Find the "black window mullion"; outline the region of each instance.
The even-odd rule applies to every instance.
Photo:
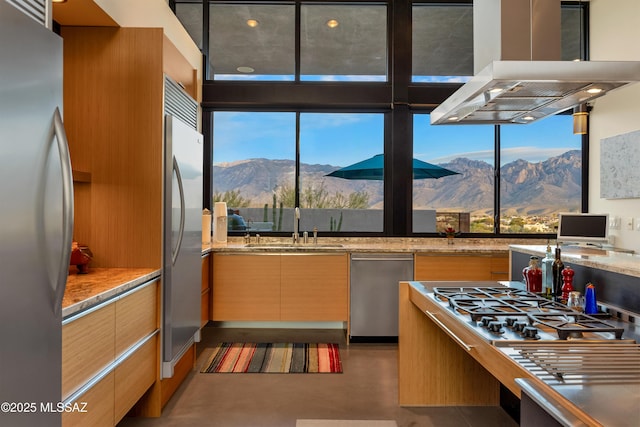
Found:
[[[497,124],[494,128],[494,225],[493,230],[494,234],[500,234],[500,223],[501,217],[500,212],[500,200],[501,176],[500,172],[501,152],[500,126]]]

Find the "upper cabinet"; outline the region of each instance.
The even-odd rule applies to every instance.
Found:
[[[161,267],[162,211],[162,182],[164,123],[164,75],[166,74],[183,85],[192,96],[197,96],[198,73],[171,42],[161,28],[141,28],[62,26],[60,31],[64,41],[64,115],[73,166],[78,173],[90,176],[90,180],[76,180],[74,187],[75,205],[74,239],[88,245],[94,254],[93,267]]]

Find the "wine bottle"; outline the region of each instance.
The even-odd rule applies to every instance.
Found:
[[[555,254],[555,259],[552,266],[553,282],[553,286],[552,293],[554,301],[559,301],[562,295],[562,289],[563,283],[562,270],[564,269],[564,265],[561,259],[561,249],[558,247],[556,247]]]

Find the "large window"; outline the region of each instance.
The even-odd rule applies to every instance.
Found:
[[[522,126],[514,125],[502,126],[500,130],[501,138],[500,163],[500,233],[555,233],[557,224],[557,213],[565,211],[580,212],[582,197],[582,148],[581,136],[572,134],[572,115],[556,115],[532,124]]]
[[[264,232],[293,232],[293,209],[297,206],[302,209],[300,225],[302,231],[343,232],[348,231],[383,232],[383,189],[382,172],[374,179],[364,178],[356,172],[330,176],[332,172],[382,153],[384,122],[382,114],[343,113],[339,114],[321,113],[215,112],[213,116],[214,139],[213,162],[213,201],[225,201],[228,208],[241,218],[244,224],[237,228],[230,224],[232,230]],[[299,128],[299,156],[296,155],[296,128]],[[300,159],[297,167],[296,156]]]
[[[493,233],[494,211],[494,130],[492,126],[476,125],[454,126],[431,126],[430,116],[426,114],[414,115],[414,160],[425,161],[428,165],[418,165],[426,169],[433,165],[433,175],[414,170],[413,191],[413,232],[419,233],[430,232],[442,232],[447,226],[466,233]]]
[[[223,200],[246,221],[245,229],[284,234],[293,232],[293,207],[302,207],[301,231],[317,230],[345,235],[436,236],[446,225],[478,237],[521,234],[551,236],[554,231],[554,218],[558,211],[578,211],[587,204],[583,175],[583,138],[572,135],[571,115],[553,116],[528,125],[429,125],[429,112],[473,75],[473,1],[412,0],[348,1],[285,0],[174,0],[176,13],[201,49],[206,63],[202,92],[206,145],[210,148],[211,183],[205,206],[216,200]],[[587,59],[588,2],[562,2],[562,60]],[[337,171],[368,159],[379,164],[376,174],[361,180],[335,176]],[[439,177],[410,172],[411,161],[428,163],[449,170]]]

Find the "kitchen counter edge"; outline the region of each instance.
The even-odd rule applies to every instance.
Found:
[[[88,274],[77,274],[73,273],[68,276],[66,288],[62,304],[62,319],[67,318],[120,295],[140,285],[160,277],[161,269],[143,268],[90,268]]]

